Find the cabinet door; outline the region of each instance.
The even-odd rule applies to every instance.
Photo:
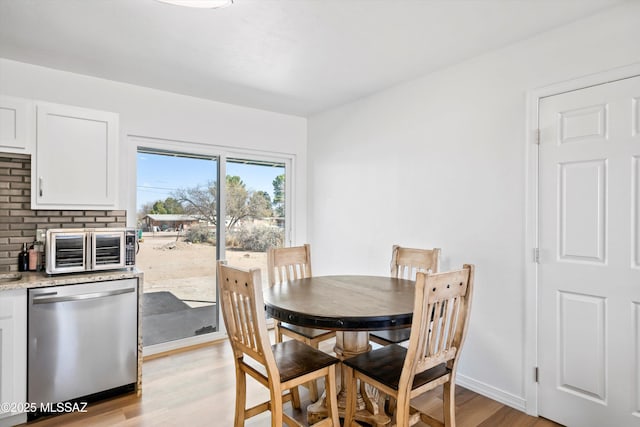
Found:
[[[20,404],[26,402],[26,365],[27,355],[26,344],[27,328],[26,315],[27,305],[26,290],[0,291],[0,402]],[[17,414],[14,412],[0,412],[0,419]]]
[[[40,102],[36,103],[37,130],[35,154],[32,158],[32,209],[110,209],[115,207],[117,187],[117,162],[118,116],[114,113]]]
[[[6,152],[31,154],[30,134],[29,130],[31,125],[31,110],[32,106],[30,101],[24,99],[0,95],[0,152]]]

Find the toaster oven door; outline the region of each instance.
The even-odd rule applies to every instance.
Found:
[[[87,270],[87,251],[88,239],[86,231],[47,231],[47,255],[46,270],[48,274],[79,272]]]
[[[94,231],[92,241],[92,262],[91,269],[96,270],[117,269],[125,267],[125,232],[121,230],[115,231]]]

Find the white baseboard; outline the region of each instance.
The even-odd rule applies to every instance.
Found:
[[[526,400],[523,398],[507,392],[471,378],[457,373],[456,378],[456,384],[503,404],[526,413]]]

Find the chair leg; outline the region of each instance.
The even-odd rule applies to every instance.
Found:
[[[274,331],[275,341],[276,343],[280,343],[283,341],[283,337],[280,326],[280,322],[279,321],[275,321],[274,324]]]
[[[311,401],[312,402],[316,402],[319,398],[319,393],[318,389],[317,382],[316,380],[312,380],[305,384],[307,387],[309,391],[309,397]]]
[[[299,390],[298,386],[295,386],[291,388],[289,392],[291,393],[292,398],[291,403],[293,408],[298,409],[300,409],[300,397]]]
[[[388,413],[392,415],[395,413],[396,409],[396,404],[397,402],[394,396],[389,396],[388,403]]]
[[[402,402],[402,405],[396,405],[395,411],[396,427],[409,427],[410,417],[410,406],[407,394],[400,391],[398,396],[396,398],[396,402]],[[400,395],[404,394],[404,396]]]
[[[271,406],[271,427],[282,427],[283,423],[283,407],[282,390],[277,384],[275,388],[276,389],[272,390],[270,406]]]
[[[329,416],[332,420],[332,427],[340,427],[337,400],[336,370],[336,365],[331,365],[329,368],[328,375],[325,376],[325,380],[326,402]]]
[[[345,365],[346,369],[342,372],[346,375],[346,379],[342,382],[347,385],[346,398],[346,404],[344,422],[344,427],[352,427],[355,423],[356,402],[357,386],[357,379],[355,378],[354,371],[352,368]]]
[[[245,421],[246,395],[246,376],[245,372],[240,369],[236,362],[236,397],[235,416],[234,427],[244,427]]]
[[[443,385],[443,409],[444,423],[445,427],[455,427],[456,423],[455,418],[455,383],[449,381]]]
[[[309,391],[309,397],[311,401],[312,402],[316,402],[319,398],[320,394],[318,389],[317,380],[312,380],[305,384]],[[311,340],[305,340],[305,343],[310,346],[318,350],[319,349],[319,345],[320,344],[311,342]]]

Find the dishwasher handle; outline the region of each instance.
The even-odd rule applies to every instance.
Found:
[[[82,294],[65,296],[48,296],[53,293],[41,294],[44,296],[35,296],[33,299],[33,304],[43,304],[63,302],[74,301],[78,301],[102,298],[134,292],[136,288],[125,288],[115,290],[100,292]]]

